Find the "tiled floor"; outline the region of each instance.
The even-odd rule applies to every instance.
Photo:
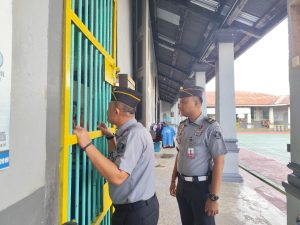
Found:
[[[236,183],[223,183],[222,186],[220,202],[220,214],[216,217],[217,225],[254,225],[258,224],[267,225],[282,225],[286,224],[286,215],[285,196],[279,192],[275,190],[256,178],[241,170],[240,173],[244,179],[244,183],[240,184]],[[169,195],[169,186],[176,153],[175,149],[162,149],[160,153],[156,153],[156,174],[157,178],[156,182],[157,194],[160,204],[160,214],[159,225],[177,225],[181,224],[177,203],[175,198]]]

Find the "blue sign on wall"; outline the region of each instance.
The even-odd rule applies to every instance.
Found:
[[[0,154],[0,170],[4,169],[9,167],[9,150],[5,150],[7,151],[1,151]]]

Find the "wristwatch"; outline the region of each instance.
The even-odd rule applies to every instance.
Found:
[[[115,136],[113,135],[109,135],[111,136],[106,136],[106,139],[109,140],[113,139]]]
[[[212,201],[217,201],[219,198],[220,197],[212,193],[209,193],[208,198]]]

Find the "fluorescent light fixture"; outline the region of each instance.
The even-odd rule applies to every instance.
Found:
[[[158,45],[170,51],[174,52],[175,50],[175,49],[165,45],[161,43],[158,43]]]
[[[216,12],[219,6],[219,2],[212,0],[191,0],[190,2],[203,8],[207,9],[211,11]]]
[[[180,16],[176,14],[170,12],[160,8],[157,8],[157,17],[170,23],[174,24],[178,26],[180,21]]]
[[[241,23],[245,24],[249,26],[253,26],[259,19],[259,18],[255,16],[245,12],[241,12],[236,19],[236,21],[240,22]]]
[[[169,38],[163,35],[159,34],[158,33],[158,38],[174,45],[175,45],[176,42],[173,40],[172,40]]]

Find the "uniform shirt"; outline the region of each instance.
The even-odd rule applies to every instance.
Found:
[[[174,139],[175,131],[171,126],[167,126],[163,128],[162,133],[162,140],[163,146],[173,146],[174,143]]]
[[[155,178],[154,169],[155,163],[153,143],[150,133],[139,123],[134,119],[133,119],[120,126],[116,134],[116,138],[117,142],[116,147],[109,155],[110,160],[116,164],[120,170],[121,170],[129,174],[128,178],[119,186],[109,184],[110,196],[114,204],[122,204],[135,202],[141,200],[147,200],[153,196],[155,192]]]
[[[195,122],[191,122],[187,119],[181,122],[178,128],[177,137],[178,148],[179,154],[178,152],[177,168],[178,172],[186,176],[200,176],[207,175],[209,170],[212,165],[212,158],[216,156],[226,154],[227,150],[224,141],[219,124],[213,120],[204,116],[201,114],[196,120]]]

